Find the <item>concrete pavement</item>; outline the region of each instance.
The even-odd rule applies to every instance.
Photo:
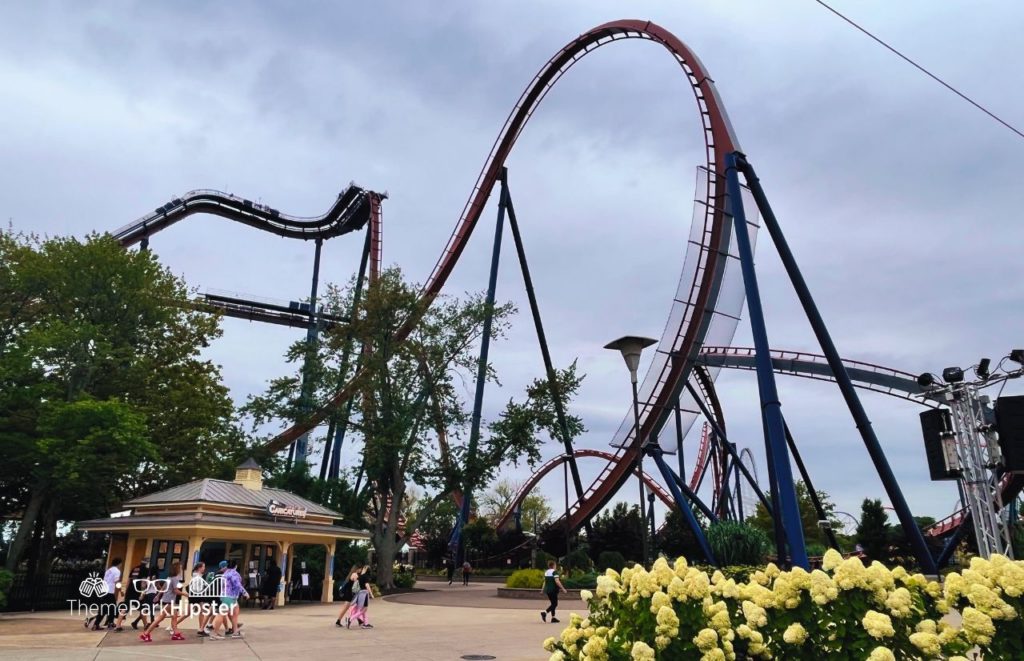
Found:
[[[294,604],[273,611],[243,610],[244,639],[212,640],[196,638],[194,622],[181,627],[187,640],[173,643],[165,631],[155,633],[151,644],[141,643],[130,629],[122,633],[87,632],[80,619],[66,611],[0,615],[0,657],[8,661],[66,659],[70,661],[142,659],[223,659],[304,660],[348,658],[375,659],[416,659],[426,661],[456,661],[466,655],[489,655],[500,661],[545,661],[549,655],[540,647],[545,638],[561,633],[561,625],[541,623],[539,616],[542,602],[496,598],[494,585],[450,586],[424,583],[430,591],[396,595],[372,601],[368,610],[374,629],[338,629],[333,625],[339,606],[334,604]],[[562,618],[566,622],[570,612],[584,613],[582,601],[567,602]]]

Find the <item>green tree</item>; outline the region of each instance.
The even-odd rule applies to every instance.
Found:
[[[826,548],[829,543],[828,537],[819,525],[818,515],[806,484],[801,480],[796,483],[796,492],[805,541],[808,545],[815,544]],[[746,522],[764,532],[770,539],[774,539],[774,528],[773,519],[762,503],[758,501],[755,512]],[[826,517],[833,529],[841,529],[841,524],[835,514],[836,507],[827,493],[820,490],[816,492]]]
[[[592,520],[592,535],[588,541],[591,557],[598,557],[605,551],[617,551],[627,559],[639,562],[642,558],[643,541],[641,531],[641,519],[637,506],[630,507],[625,502],[617,502],[611,510],[606,509]]]
[[[674,508],[667,513],[665,524],[657,531],[656,544],[657,548],[671,558],[682,556],[697,562],[704,562],[703,553],[695,535],[678,510]],[[702,528],[707,529],[707,521],[701,512],[694,512]]]
[[[454,492],[471,493],[491,480],[501,464],[524,460],[532,464],[539,458],[539,432],[553,428],[554,420],[546,382],[533,381],[524,401],[510,400],[499,417],[486,426],[473,453],[460,441],[468,436],[469,415],[463,398],[464,384],[475,380],[478,356],[475,344],[481,339],[485,314],[493,313],[492,340],[503,337],[515,308],[508,303],[489,310],[482,295],[472,295],[463,300],[441,296],[423,311],[418,286],[405,281],[399,268],[385,270],[366,292],[348,326],[325,333],[316,356],[317,366],[309,372],[317,381],[312,390],[316,403],[323,403],[329,393],[354,374],[356,367],[339,360],[350,338],[359,348],[359,377],[351,402],[353,412],[348,424],[362,450],[360,473],[371,487],[368,522],[376,555],[378,583],[385,588],[393,587],[392,562],[410,535]],[[300,379],[296,377],[277,381],[266,395],[254,399],[246,409],[257,419],[296,411]],[[348,314],[352,307],[353,284],[343,288],[328,286],[325,301],[327,309]],[[574,366],[559,372],[560,385],[568,401],[580,383]],[[396,340],[397,332],[411,316],[419,320],[407,338]],[[410,512],[406,494],[415,486],[425,494]],[[307,349],[304,340],[291,348],[288,356],[296,362]],[[487,366],[487,380],[496,380],[493,368]],[[575,429],[582,429],[582,423],[575,418],[570,421]],[[397,524],[405,518],[404,532]]]
[[[880,500],[865,499],[862,504],[860,521],[857,530],[856,538],[870,560],[877,560],[884,563],[889,561],[889,551],[890,535],[888,529],[888,517]]]
[[[494,522],[510,509],[516,496],[523,485],[508,479],[499,479],[479,498],[481,514]],[[531,493],[523,498],[521,505],[521,515],[522,527],[527,530],[532,530],[534,523],[539,527],[548,523],[552,519],[553,511],[546,496],[539,493]]]
[[[234,424],[232,403],[220,382],[218,368],[200,357],[200,350],[220,334],[217,318],[189,309],[189,290],[148,252],[126,251],[110,237],[40,239],[0,232],[0,444],[5,450],[5,461],[0,464],[0,504],[3,515],[21,518],[5,564],[13,569],[27,554],[47,570],[58,521],[100,515],[116,508],[123,499],[198,477],[226,473],[243,452],[244,442]]]

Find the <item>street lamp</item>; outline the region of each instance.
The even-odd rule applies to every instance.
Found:
[[[645,347],[655,344],[656,340],[650,338],[633,336],[625,336],[606,345],[604,349],[615,350],[620,352],[629,370],[632,389],[634,420],[634,434],[639,446],[636,462],[640,493],[639,510],[641,525],[642,551],[644,568],[648,566],[649,556],[645,517],[646,508],[643,475],[643,455],[646,448],[646,443],[641,441],[637,381],[637,372],[641,355]]]

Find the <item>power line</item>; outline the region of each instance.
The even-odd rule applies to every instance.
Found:
[[[822,0],[814,0],[819,4],[902,59],[976,108],[1020,137],[1024,139],[1024,132],[1019,130],[961,92],[905,55],[829,5]]]

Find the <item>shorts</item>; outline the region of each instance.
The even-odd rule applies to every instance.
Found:
[[[229,609],[235,606],[238,602],[238,597],[232,597],[222,596],[219,601],[224,605],[228,607]]]

